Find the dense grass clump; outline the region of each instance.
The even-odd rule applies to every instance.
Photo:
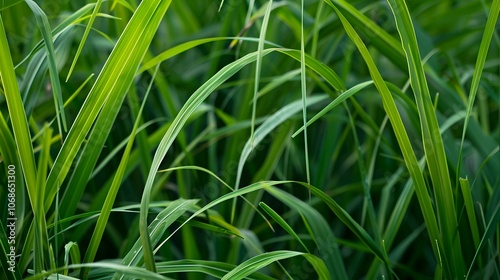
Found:
[[[4,206],[0,211],[0,279],[427,279],[500,279],[500,42],[498,21],[500,0],[444,1],[243,0],[209,1],[145,0],[80,1],[0,0],[0,198]]]

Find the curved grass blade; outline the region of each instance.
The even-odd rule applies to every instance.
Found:
[[[105,276],[109,277],[113,272],[118,272],[130,277],[138,279],[165,280],[173,280],[170,278],[168,278],[143,268],[134,267],[130,267],[114,263],[108,262],[94,262],[96,263],[73,264],[68,266],[60,267],[55,270],[48,271],[25,278],[27,280],[39,280],[44,279],[60,271],[63,271],[67,269],[77,269],[86,268],[90,269],[95,268],[103,268],[111,271]]]
[[[252,139],[250,139],[246,142],[239,159],[235,185],[235,190],[239,189],[240,182],[244,165],[254,146],[259,144],[263,139],[277,127],[284,122],[297,113],[301,110],[303,105],[301,100],[297,100],[285,106],[279,110],[271,116],[255,131],[255,135],[252,144]],[[325,95],[321,95],[317,96],[314,96],[309,99],[307,106],[313,105],[326,99],[328,97]],[[234,199],[231,213],[231,217],[233,218],[236,210],[236,201]]]
[[[237,266],[235,265],[223,262],[200,260],[196,260],[185,259],[181,260],[175,261],[170,261],[157,263],[158,273],[161,274],[176,273],[197,272],[212,276],[218,279],[220,279],[230,271],[234,269]],[[259,273],[258,273],[254,273],[249,275],[244,279],[259,280],[271,280],[276,279]]]
[[[293,251],[277,251],[266,253],[261,254],[249,259],[237,266],[223,277],[222,276],[222,280],[237,279],[242,279],[249,275],[270,264],[277,261],[297,256],[302,256],[307,259],[314,268],[317,273],[320,280],[326,280],[331,278],[322,260],[315,256],[311,254]]]
[[[328,112],[333,109],[347,99],[366,87],[371,84],[373,84],[373,81],[367,81],[354,86],[341,94],[312,118],[305,124],[306,127],[310,125],[320,118]],[[293,133],[292,138],[293,138],[298,135],[298,134],[304,130],[304,126],[303,126],[295,132]]]

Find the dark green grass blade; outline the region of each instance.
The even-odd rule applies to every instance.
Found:
[[[444,259],[445,271],[449,277],[458,278],[464,274],[464,263],[460,243],[460,239],[456,230],[457,226],[457,219],[453,193],[449,173],[446,154],[444,149],[443,140],[439,131],[439,126],[427,83],[420,55],[419,47],[417,43],[415,32],[406,3],[402,0],[388,0],[393,12],[406,56],[410,77],[411,86],[414,92],[420,119],[426,160],[431,179],[433,184],[436,197],[436,206],[438,218],[441,227],[442,241],[445,249],[441,251],[441,257]]]
[[[376,87],[381,95],[385,110],[388,116],[399,144],[403,156],[407,167],[413,180],[423,215],[429,232],[429,236],[436,258],[438,258],[438,249],[435,241],[442,246],[439,230],[435,214],[425,182],[407,133],[402,121],[401,117],[389,90],[366,47],[361,39],[351,25],[347,20],[331,1],[326,1],[335,11],[341,20],[344,27],[347,33],[358,49],[366,62]]]

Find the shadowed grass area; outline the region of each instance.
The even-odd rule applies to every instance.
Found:
[[[500,279],[500,94],[500,51],[499,22],[500,0],[446,1],[237,0],[225,1],[128,0],[112,1],[0,1],[0,199],[4,202],[0,214],[0,279],[429,279]]]

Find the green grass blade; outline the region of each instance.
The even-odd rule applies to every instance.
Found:
[[[52,169],[47,180],[48,193],[51,198],[56,192],[56,188],[65,178],[78,151],[103,105],[109,100],[122,100],[128,88],[132,82],[137,69],[149,45],[160,22],[170,3],[169,0],[163,1],[155,1],[141,2],[118,41],[97,79],[76,119],[73,124],[65,141],[55,161]],[[51,203],[50,198],[46,204]]]
[[[302,115],[304,131],[304,152],[306,175],[307,184],[311,184],[310,176],[309,157],[309,153],[307,131],[307,125],[306,127],[307,119],[307,108],[306,104],[307,94],[306,68],[305,56],[304,23],[304,0],[301,0],[301,26],[300,30],[301,34],[300,38],[301,42],[300,58],[301,72],[301,86],[302,106],[302,110],[303,114]],[[309,193],[309,199],[310,197],[310,191]]]
[[[464,199],[465,208],[469,220],[469,224],[472,234],[474,244],[476,251],[479,247],[479,233],[478,226],[475,213],[473,200],[468,178],[460,178],[460,184],[462,195]]]
[[[428,230],[431,245],[437,259],[438,257],[438,249],[435,243],[442,244],[438,226],[428,191],[425,182],[407,133],[398,110],[389,90],[365,45],[359,36],[347,20],[331,1],[327,0],[327,2],[335,11],[339,17],[347,33],[360,52],[367,65],[376,87],[381,95],[384,107],[392,126],[407,167],[411,177],[415,185],[415,189]]]
[[[50,77],[51,82],[51,86],[53,90],[54,102],[56,110],[56,114],[58,122],[59,130],[60,135],[63,135],[63,128],[65,133],[67,130],[67,126],[66,119],[64,111],[62,93],[55,56],[54,47],[51,30],[47,17],[41,8],[32,0],[25,0],[26,4],[30,7],[34,14],[38,25],[42,34],[47,52],[47,56],[48,60]]]
[[[443,140],[439,131],[439,126],[427,83],[420,55],[419,47],[417,43],[415,32],[406,3],[402,0],[388,0],[396,20],[396,23],[408,64],[411,85],[414,93],[419,113],[426,160],[431,179],[433,184],[436,197],[436,206],[438,218],[441,227],[442,241],[444,245],[444,250],[441,250],[441,255],[444,260],[445,271],[452,278],[460,278],[464,273],[464,263],[460,243],[460,239],[456,230],[457,226],[457,219],[453,193],[449,173],[446,154],[444,149]]]
[[[306,123],[306,127],[310,125],[316,121],[328,112],[330,111],[347,99],[366,87],[371,84],[373,84],[373,81],[367,81],[354,86],[351,88],[342,93],[329,104],[318,113]],[[293,133],[292,137],[296,137],[298,134],[304,130],[304,126],[303,126],[295,132]]]
[[[195,206],[198,200],[189,200],[179,199],[169,204],[168,207],[161,211],[153,222],[149,226],[150,233],[153,246],[156,246],[169,226],[181,217],[186,211],[195,209]],[[128,266],[138,266],[142,265],[144,251],[143,250],[140,239],[138,239],[123,259],[121,264]],[[124,275],[116,274],[114,275],[113,279],[122,279]]]
[[[0,62],[0,76],[4,91],[6,101],[12,126],[14,137],[16,144],[16,148],[22,168],[22,173],[25,179],[28,194],[32,208],[35,208],[36,188],[36,182],[37,174],[35,166],[35,162],[28,123],[18,86],[15,72],[9,49],[1,14],[0,16]]]
[[[292,209],[298,211],[303,218],[311,237],[315,240],[318,249],[317,253],[324,262],[331,275],[335,279],[348,279],[345,266],[334,234],[325,218],[316,210],[311,206],[290,194],[277,188],[268,188],[265,190]],[[299,183],[306,188],[313,187],[306,183]]]
[[[485,28],[484,33],[482,38],[476,63],[471,84],[468,100],[466,113],[460,146],[457,170],[459,170],[462,162],[462,158],[463,146],[469,122],[472,112],[474,105],[475,99],[478,92],[482,74],[487,56],[489,48],[494,32],[496,24],[500,11],[500,0],[494,0],[492,4]],[[457,172],[457,182],[459,181],[458,178],[461,174]]]
[[[159,274],[194,272],[202,273],[220,279],[230,271],[234,269],[237,266],[223,262],[212,261],[198,260],[182,259],[184,260],[170,261],[157,263],[158,271]],[[261,280],[271,280],[276,279],[259,273],[254,273],[249,275],[244,279]]]
[[[107,279],[113,272],[118,272],[135,279],[140,279],[163,280],[171,280],[171,279],[158,274],[147,270],[143,268],[133,267],[124,266],[119,264],[108,262],[94,262],[96,263],[73,264],[66,267],[60,267],[55,270],[48,271],[25,278],[27,280],[39,280],[44,279],[58,272],[66,269],[97,268],[101,268],[105,269],[110,272],[105,274]]]
[[[298,100],[291,103],[285,106],[279,110],[267,119],[255,132],[253,143],[251,138],[246,142],[240,155],[237,172],[235,186],[236,191],[239,187],[244,165],[246,161],[250,155],[252,151],[254,146],[258,145],[263,139],[277,127],[284,122],[297,113],[301,110],[303,105],[302,100]],[[328,97],[325,95],[321,95],[319,96],[315,96],[310,98],[305,106],[310,106],[318,103],[326,99]],[[236,210],[236,202],[234,199],[233,203],[231,215],[233,217]]]
[[[85,30],[77,50],[72,63],[69,70],[68,74],[66,78],[66,82],[68,81],[72,73],[80,55],[87,38],[93,25],[95,18],[96,18],[101,6],[103,1],[101,0],[97,0],[95,6],[88,23],[86,26]]]
[[[83,261],[85,263],[91,263],[94,259],[102,239],[102,236],[106,227],[115,199],[122,182],[126,169],[137,131],[141,119],[140,117],[143,111],[147,98],[149,95],[154,79],[159,67],[157,67],[147,90],[143,101],[138,113],[138,117],[136,119],[126,147],[116,173],[113,179],[112,184],[107,195],[95,228]],[[84,269],[81,275],[83,279],[87,279],[88,275],[88,270]]]
[[[252,150],[254,146],[255,119],[256,117],[257,95],[259,90],[261,74],[262,62],[262,53],[264,46],[267,28],[271,12],[272,0],[266,3],[267,6],[265,12],[259,38],[257,54],[256,66],[254,86],[254,91],[252,107],[251,126],[251,132],[250,139]],[[234,215],[231,216],[231,221],[233,221]]]
[[[259,205],[270,216],[286,231],[301,244],[306,251],[306,252],[310,253],[307,247],[302,241],[295,231],[294,230],[279,214],[266,204],[264,202],[260,202]]]
[[[477,249],[473,259],[471,263],[467,273],[464,279],[468,279],[469,274],[470,274],[473,267],[475,261],[481,251],[485,245],[485,240],[490,239],[493,234],[495,230],[498,226],[500,222],[500,203],[497,203],[490,220],[487,225],[483,236],[479,244],[479,248]]]
[[[289,258],[297,256],[302,256],[306,258],[314,268],[318,275],[318,279],[323,280],[330,279],[330,276],[322,260],[315,256],[310,254],[292,251],[273,251],[275,252],[264,253],[249,259],[236,267],[224,276],[221,280],[238,279],[242,279],[254,272],[272,263],[280,260]]]
[[[34,267],[35,273],[40,273],[44,270],[46,270],[45,263],[49,263],[48,255],[49,245],[47,233],[47,226],[45,216],[44,200],[45,198],[45,181],[47,172],[50,153],[50,146],[52,134],[52,131],[46,124],[44,133],[42,154],[39,159],[37,174],[37,188],[35,209],[33,209],[34,223],[34,247],[33,251],[34,255]]]
[[[191,96],[186,102],[179,112],[161,141],[155,153],[151,167],[147,179],[141,201],[140,228],[140,233],[145,256],[146,262],[148,268],[154,268],[153,254],[148,232],[147,220],[147,216],[151,194],[151,190],[153,185],[154,179],[161,163],[175,139],[190,116],[196,109],[214,90],[246,65],[257,59],[257,53],[251,53],[231,63],[223,68],[216,74],[206,82],[195,92]],[[261,55],[266,55],[273,50],[265,50]]]

